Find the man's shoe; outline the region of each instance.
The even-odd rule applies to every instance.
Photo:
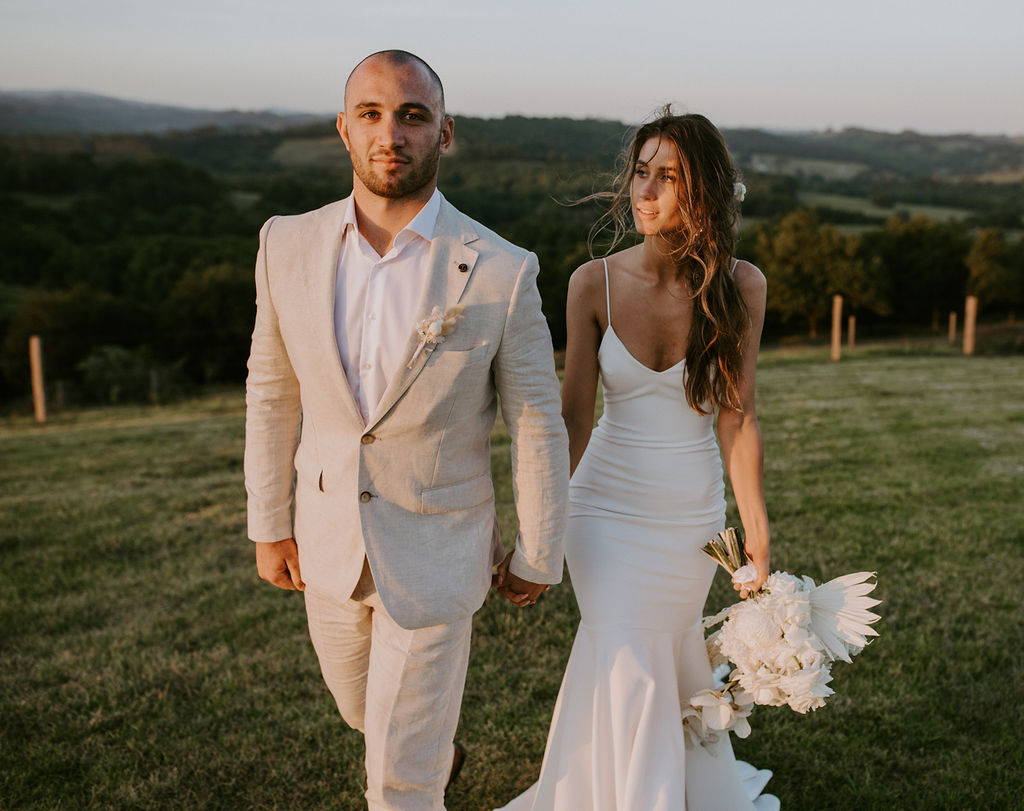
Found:
[[[454,742],[454,751],[451,769],[449,777],[445,787],[445,793],[454,784],[458,777],[462,768],[466,755],[464,748],[458,742]]]

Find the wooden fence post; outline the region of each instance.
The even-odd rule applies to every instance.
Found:
[[[948,335],[948,342],[953,345],[956,342],[957,330],[957,312],[952,310],[949,314]]]
[[[855,346],[856,334],[856,316],[852,314],[848,316],[847,339],[847,343],[848,349],[853,350]]]
[[[35,418],[37,422],[44,423],[47,419],[41,340],[38,335],[31,335],[29,341],[29,354],[31,374],[31,383]]]
[[[965,313],[963,333],[963,355],[973,355],[975,351],[976,324],[978,301],[977,296],[971,295],[967,295],[965,305]]]
[[[842,308],[843,297],[837,294],[833,296],[832,319],[831,342],[831,361],[839,361],[841,357]]]

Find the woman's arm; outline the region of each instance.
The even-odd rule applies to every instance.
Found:
[[[567,336],[564,377],[562,387],[562,415],[566,425],[569,441],[570,475],[574,472],[589,441],[593,426],[599,368],[597,354],[601,338],[601,326],[595,301],[604,304],[604,280],[601,262],[592,261],[583,265],[572,274],[568,287],[566,324]]]
[[[761,271],[750,263],[741,261],[737,265],[734,276],[746,306],[749,318],[749,326],[743,347],[741,373],[738,382],[742,411],[724,408],[719,411],[716,428],[727,474],[731,482],[744,532],[746,552],[756,566],[758,573],[754,588],[759,588],[768,577],[770,533],[763,489],[763,447],[756,409],[756,365],[765,312],[766,280]],[[735,586],[743,599],[748,591]]]

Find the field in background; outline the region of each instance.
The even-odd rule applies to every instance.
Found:
[[[858,213],[882,220],[902,212],[925,217],[941,222],[969,218],[972,213],[969,209],[944,206],[896,202],[888,207],[879,206],[866,198],[839,194],[802,191],[798,196],[802,205]]]
[[[361,808],[361,741],[341,723],[322,683],[306,633],[301,598],[257,582],[244,529],[241,397],[234,393],[160,408],[124,407],[61,414],[42,429],[19,417],[0,426],[1,621],[4,666],[0,675],[0,802],[5,807]],[[1018,709],[1024,699],[1024,612],[1019,595],[1024,537],[1024,365],[1020,358],[882,354],[866,350],[839,364],[823,363],[821,349],[765,352],[760,377],[761,418],[766,447],[766,489],[773,530],[773,565],[822,579],[857,570],[877,570],[881,635],[853,666],[836,666],[832,706],[804,717],[773,707],[755,711],[751,738],[734,743],[739,756],[776,773],[769,786],[787,809],[1011,808],[1024,792]],[[470,755],[450,808],[483,809],[501,805],[535,778],[559,681],[578,619],[568,581],[530,610],[518,612],[492,597],[478,616],[460,735]],[[514,537],[506,434],[495,429],[493,463],[504,537]],[[732,593],[720,575],[707,607],[710,613]]]

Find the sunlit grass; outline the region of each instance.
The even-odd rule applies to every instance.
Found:
[[[357,808],[361,806],[361,741],[340,720],[317,671],[299,595],[277,591],[255,579],[251,546],[245,539],[241,471],[243,403],[239,394],[222,394],[162,408],[124,407],[59,414],[44,428],[14,417],[0,426],[0,530],[3,666],[0,672],[0,806],[9,807]],[[766,352],[760,378],[761,423],[766,445],[766,488],[773,525],[773,565],[820,579],[863,569],[877,571],[881,635],[853,666],[836,666],[832,706],[804,717],[779,708],[757,709],[750,739],[734,742],[739,756],[776,773],[769,786],[787,809],[1008,808],[1020,803],[1024,751],[1017,723],[1024,692],[1024,614],[1018,592],[1024,573],[1024,362],[1019,358],[863,353],[830,365],[818,349]],[[568,582],[522,613],[493,598],[477,616],[461,730],[470,757],[449,807],[480,810],[502,804],[536,778],[553,703],[578,618]],[[514,537],[506,434],[495,429],[493,466],[505,539]],[[722,606],[732,592],[719,577],[707,609]]]

